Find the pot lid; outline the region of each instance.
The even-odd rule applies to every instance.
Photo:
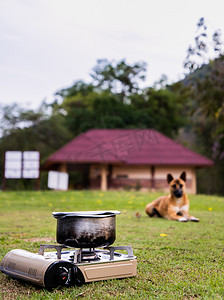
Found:
[[[62,219],[66,217],[85,217],[98,218],[109,217],[114,216],[118,214],[121,214],[121,212],[116,210],[113,210],[109,211],[85,211],[67,212],[53,212],[52,215],[57,219]]]

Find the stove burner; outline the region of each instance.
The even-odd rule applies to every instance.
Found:
[[[81,261],[86,261],[99,260],[99,258],[96,252],[94,251],[83,250],[81,253]]]

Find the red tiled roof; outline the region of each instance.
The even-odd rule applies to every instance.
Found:
[[[45,166],[54,163],[108,163],[122,163],[132,165],[132,164],[163,165],[182,165],[205,166],[209,166],[213,165],[213,161],[205,157],[190,150],[153,129],[92,129],[78,136],[50,156],[45,162]]]

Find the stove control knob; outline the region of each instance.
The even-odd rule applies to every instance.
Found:
[[[60,261],[54,263],[49,266],[45,273],[44,278],[44,286],[47,288],[55,288],[59,286],[69,286],[73,284],[74,278],[74,265],[68,262],[64,261]]]
[[[58,282],[58,285],[62,286],[67,284],[66,283],[68,282],[69,272],[70,270],[65,267],[61,267],[55,272],[54,277],[56,282]]]

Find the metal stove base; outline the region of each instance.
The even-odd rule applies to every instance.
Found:
[[[67,249],[68,247],[64,245],[41,245],[37,254],[32,253],[24,250],[19,249],[13,250],[7,253],[1,262],[0,267],[1,271],[8,275],[40,285],[49,288],[60,286],[66,286],[80,284],[88,282],[118,278],[123,278],[135,276],[137,269],[137,260],[133,253],[132,248],[129,246],[109,247],[105,249],[92,249],[88,250],[86,248],[84,254],[85,259],[82,259],[83,249],[69,250]],[[46,252],[45,249],[52,249],[52,248],[57,250],[53,252]],[[117,250],[125,250],[127,254],[117,252]],[[92,260],[92,252],[94,252],[94,257]],[[88,260],[88,252],[91,254]],[[66,251],[62,251],[65,247]]]

